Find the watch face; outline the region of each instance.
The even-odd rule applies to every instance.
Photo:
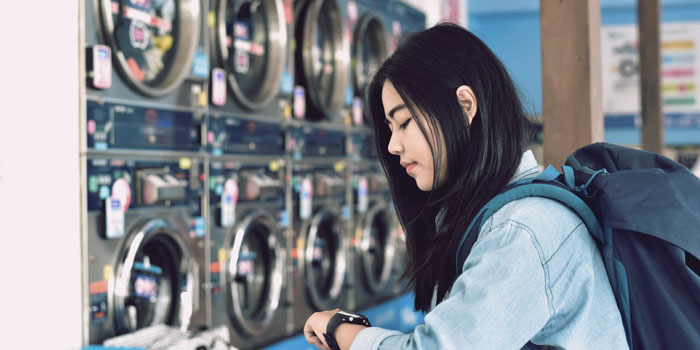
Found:
[[[351,313],[344,311],[340,311],[337,313],[351,317],[362,318],[363,316],[356,314]]]

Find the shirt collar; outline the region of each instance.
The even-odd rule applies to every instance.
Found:
[[[520,163],[514,175],[508,183],[511,184],[517,181],[528,178],[535,177],[540,171],[540,167],[531,150],[526,150],[528,151],[524,152],[521,158]]]
[[[508,184],[511,184],[517,181],[527,178],[535,177],[540,171],[540,167],[531,150],[527,150],[522,156],[518,167],[514,175],[511,179]],[[439,227],[445,214],[445,209],[443,206],[438,213],[435,218],[436,227]]]

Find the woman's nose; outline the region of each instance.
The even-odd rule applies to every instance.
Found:
[[[403,150],[403,148],[398,136],[397,137],[396,133],[392,133],[392,134],[389,141],[388,148],[389,153],[395,155],[399,155]]]

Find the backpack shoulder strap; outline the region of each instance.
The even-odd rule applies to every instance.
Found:
[[[592,235],[601,242],[605,242],[600,224],[594,214],[585,202],[580,198],[567,186],[554,179],[560,174],[556,169],[551,166],[536,178],[521,181],[507,187],[503,192],[492,199],[485,205],[472,221],[465,232],[458,246],[456,264],[456,276],[460,275],[464,264],[473,246],[476,242],[481,227],[485,221],[501,208],[512,201],[528,197],[543,197],[558,201],[576,212],[586,225]]]

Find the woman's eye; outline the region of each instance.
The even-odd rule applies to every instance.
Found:
[[[409,118],[407,121],[400,125],[400,129],[405,129],[412,119]]]

